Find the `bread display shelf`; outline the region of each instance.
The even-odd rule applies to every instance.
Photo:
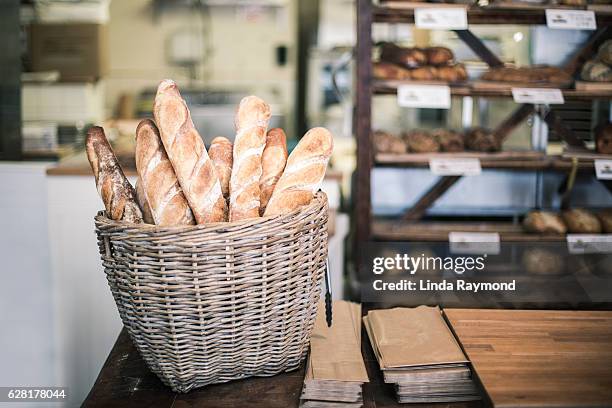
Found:
[[[545,8],[552,8],[577,9],[575,10],[586,9],[583,7],[572,7],[555,5],[539,6],[515,6],[509,7],[507,2],[497,5],[492,5],[485,7],[467,7],[468,24],[506,24],[529,25],[546,25]],[[465,5],[457,4],[442,4],[411,2],[388,2],[380,6],[374,6],[372,17],[374,22],[403,23],[414,23],[414,9],[422,7],[434,8],[449,7],[465,7]],[[612,23],[612,11],[608,8],[592,8],[596,13],[597,25],[601,27]]]
[[[492,97],[512,97],[512,87],[526,87],[539,88],[543,87],[550,88],[555,86],[548,86],[506,83],[505,86],[500,86],[500,83],[495,83],[495,86],[479,86],[483,81],[478,81],[474,82],[469,82],[458,85],[441,83],[450,86],[451,95],[460,97],[469,96]],[[561,89],[565,100],[570,100],[610,99],[612,96],[612,90],[600,89]],[[383,95],[388,94],[396,94],[398,87],[402,85],[421,84],[432,84],[432,82],[409,81],[389,80],[372,80],[372,90],[373,94]]]
[[[540,170],[567,171],[571,169],[573,165],[572,158],[561,156],[548,156],[543,153],[534,151],[509,151],[494,153],[468,152],[458,153],[410,153],[400,154],[380,153],[375,155],[375,165],[381,167],[429,167],[429,159],[451,159],[474,158],[479,159],[482,168],[517,170],[529,171]],[[582,170],[589,171],[593,169],[593,158],[586,157],[578,159],[578,170]],[[605,158],[610,158],[610,156],[600,155],[596,155]]]
[[[562,153],[561,157],[568,160],[575,158],[582,162],[589,160],[591,161],[596,160],[612,160],[612,155],[602,154],[598,153],[593,150],[587,149],[586,148],[582,149],[577,147],[573,147],[571,148],[566,148]]]
[[[433,242],[448,241],[449,232],[458,232],[499,233],[501,241],[514,242],[553,241],[558,242],[567,240],[565,235],[551,234],[537,234],[525,232],[521,225],[510,222],[491,221],[487,222],[480,221],[452,222],[438,221],[404,222],[393,219],[375,219],[372,224],[372,236],[375,240],[384,241],[426,241]]]

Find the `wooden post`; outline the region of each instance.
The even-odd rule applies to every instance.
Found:
[[[435,202],[440,197],[462,177],[460,176],[442,176],[431,188],[404,214],[403,219],[409,221],[416,221],[422,218],[425,214],[428,208],[430,208]]]

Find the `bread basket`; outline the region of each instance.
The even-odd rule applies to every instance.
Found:
[[[161,227],[113,221],[100,212],[94,219],[102,261],[110,288],[122,320],[132,340],[150,369],[175,392],[186,392],[196,387],[253,376],[269,376],[297,368],[306,356],[317,308],[327,257],[327,229],[328,207],[326,194],[318,192],[310,204],[290,214],[235,222],[181,227]]]

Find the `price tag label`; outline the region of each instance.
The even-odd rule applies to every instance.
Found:
[[[562,91],[559,89],[535,88],[512,88],[512,92],[513,98],[516,103],[539,104],[564,104],[564,99]]]
[[[482,170],[480,160],[476,158],[433,158],[429,160],[430,170],[433,174],[443,176],[472,176],[481,174]]]
[[[612,180],[612,160],[606,160],[596,159],[594,161],[594,165],[597,179],[608,180]]]
[[[406,84],[398,86],[397,93],[398,105],[403,107],[420,108],[449,109],[451,105],[451,95],[449,86],[439,85],[418,85]]]
[[[546,9],[546,19],[548,28],[555,29],[589,30],[596,30],[597,26],[596,23],[595,12],[587,10],[573,10],[551,9]]]
[[[567,237],[568,251],[572,254],[604,253],[612,253],[612,234],[599,234],[595,235],[579,234],[568,234]]]
[[[450,252],[454,254],[490,254],[494,255],[500,253],[500,235],[496,233],[458,232],[449,232],[449,242]]]
[[[460,7],[443,7],[437,8],[427,7],[415,8],[414,17],[416,28],[427,29],[462,30],[468,29],[468,21],[466,8]]]

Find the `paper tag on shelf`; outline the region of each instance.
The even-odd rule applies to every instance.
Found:
[[[441,176],[472,176],[481,174],[482,170],[480,160],[476,158],[431,158],[429,161],[430,170],[433,174]]]
[[[460,232],[449,232],[449,242],[450,252],[454,254],[490,254],[494,255],[500,253],[500,242],[501,242],[499,233]]]
[[[572,254],[604,253],[612,253],[612,234],[595,234],[591,235],[583,234],[568,234],[567,237],[568,251]]]
[[[555,29],[591,30],[596,30],[597,26],[596,23],[595,12],[588,10],[574,10],[552,9],[546,9],[546,19],[548,28]]]
[[[397,91],[397,95],[398,105],[402,107],[421,108],[450,109],[451,104],[451,94],[449,86],[441,85],[420,85],[407,84],[398,86]]]
[[[513,98],[515,103],[540,104],[564,104],[564,99],[561,89],[535,88],[512,88],[512,92]]]
[[[594,159],[594,165],[597,179],[608,180],[612,180],[612,160]]]
[[[415,9],[414,14],[415,27],[423,29],[433,29],[456,30],[466,30],[468,26],[467,10],[463,7],[420,7]]]

